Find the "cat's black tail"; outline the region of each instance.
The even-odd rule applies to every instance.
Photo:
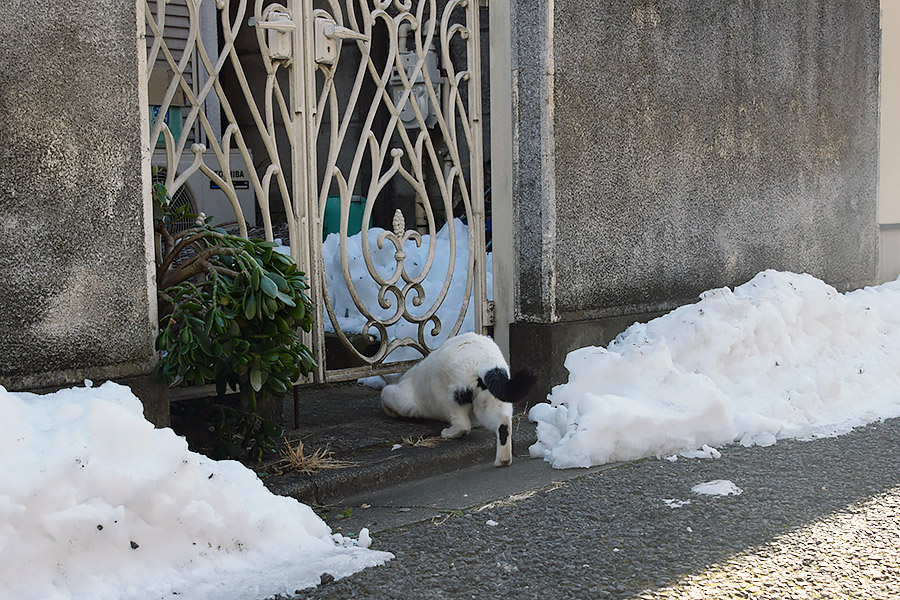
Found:
[[[486,372],[480,379],[479,385],[490,392],[500,400],[515,403],[523,399],[528,393],[536,382],[536,378],[530,370],[522,370],[517,372],[510,378],[505,370],[498,366]]]

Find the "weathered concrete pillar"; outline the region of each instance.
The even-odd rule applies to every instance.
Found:
[[[142,174],[142,147],[148,134],[142,130],[142,114],[146,109],[146,93],[139,83],[139,64],[136,3],[117,0],[75,0],[58,9],[23,0],[3,0],[0,9],[0,237],[0,384],[12,390],[48,388],[111,379],[132,383],[144,402],[148,418],[161,425],[169,420],[165,388],[151,383],[147,376],[154,364],[155,290],[152,280],[152,247]]]
[[[543,376],[540,396],[567,378],[562,362],[569,349],[589,344],[604,344],[627,325],[694,300],[704,289],[742,284],[763,268],[808,272],[845,291],[874,281],[876,275],[877,235],[879,0],[839,3],[800,3],[792,1],[590,0],[511,0],[513,193],[511,224],[514,291],[510,294],[510,353],[513,366],[532,366]]]

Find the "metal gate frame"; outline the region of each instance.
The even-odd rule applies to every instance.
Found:
[[[184,128],[198,127],[219,164],[209,165],[203,161],[204,145],[193,143],[194,162],[183,174],[169,168],[167,186],[173,194],[198,169],[223,190],[234,208],[241,236],[249,235],[231,176],[229,158],[234,147],[250,165],[250,153],[229,98],[218,79],[224,65],[230,63],[271,163],[263,174],[249,168],[252,187],[261,210],[265,239],[274,238],[269,198],[275,189],[282,197],[290,235],[292,257],[308,275],[316,314],[314,329],[305,339],[321,367],[315,371],[315,382],[344,380],[406,369],[416,361],[383,362],[397,348],[408,345],[424,355],[437,346],[427,337],[458,333],[471,301],[476,332],[486,332],[493,322],[493,303],[486,298],[484,185],[483,168],[479,4],[474,0],[449,0],[440,16],[434,0],[370,0],[372,11],[356,14],[353,1],[331,0],[322,3],[329,9],[315,8],[312,0],[286,0],[285,4],[255,1],[252,17],[244,0],[144,0],[145,27],[152,41],[148,46],[147,79],[159,59],[176,74],[170,81],[159,112],[164,115],[177,91],[183,93],[189,105]],[[361,231],[368,270],[379,286],[379,304],[386,310],[394,299],[393,315],[379,320],[356,294],[347,265],[347,211],[361,161],[367,151],[378,179],[369,182],[364,223],[389,178],[399,174],[416,190],[417,200],[433,245],[437,228],[430,200],[424,197],[424,160],[446,179],[439,181],[445,213],[452,214],[454,186],[458,188],[469,219],[468,262],[465,297],[458,316],[448,330],[434,314],[446,295],[456,253],[454,247],[443,288],[429,310],[412,315],[406,302],[419,307],[424,299],[421,283],[433,265],[434,247],[429,249],[428,263],[420,273],[410,276],[404,266],[404,243],[423,241],[419,230],[407,228],[399,209],[391,230],[380,233],[377,246],[393,245],[396,268],[389,278],[377,273],[368,256],[367,227]],[[368,357],[355,349],[337,323],[328,298],[323,252],[322,222],[331,182],[337,184],[342,212],[340,237],[342,273],[354,302],[368,320],[366,329],[379,332],[378,352]],[[345,175],[337,164],[337,148],[344,143],[349,116],[339,114],[334,76],[344,44],[354,44],[362,57],[348,106],[359,102],[361,83],[368,74],[377,89],[368,113],[369,126],[376,110],[389,111],[388,129],[379,140],[370,128],[359,139],[351,171]],[[254,25],[266,78],[263,106],[258,105],[234,45],[238,34],[243,26]],[[186,50],[180,57],[167,46],[165,35],[167,5],[180,1],[187,9],[190,22]],[[412,87],[421,82],[436,115],[434,123],[447,143],[450,167],[442,168]],[[329,370],[325,364],[325,319],[329,318],[342,345],[357,356],[361,366]],[[214,49],[207,49],[199,30],[200,14],[214,1],[223,37]],[[163,137],[170,166],[186,153],[187,136],[175,141],[162,119],[156,119],[149,140]],[[440,48],[445,84],[439,98],[424,59],[432,42]],[[371,57],[372,31],[378,25],[389,32],[388,59],[380,72]],[[291,190],[280,156],[275,132],[280,118],[291,143]],[[404,24],[413,32],[415,54],[401,64],[397,33]],[[214,97],[220,101],[225,128],[218,132],[203,111],[204,100]],[[329,151],[325,159],[325,176],[320,183],[317,146],[327,110]],[[417,323],[418,335],[388,340],[386,326],[403,320]],[[452,38],[465,41],[466,66],[456,72],[448,50]],[[206,74],[190,86],[180,74],[192,58]],[[414,137],[399,123],[401,111],[410,106],[419,127]],[[459,151],[460,131],[469,151],[469,164],[465,166]],[[400,95],[393,99],[388,90],[388,72]],[[287,69],[287,91],[277,74]],[[420,162],[403,165],[403,157],[415,157]]]

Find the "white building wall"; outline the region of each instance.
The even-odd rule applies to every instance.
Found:
[[[879,202],[880,243],[879,248],[879,281],[895,280],[900,274],[900,0],[882,0],[882,37],[880,163]]]

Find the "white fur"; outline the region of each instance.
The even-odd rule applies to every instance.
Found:
[[[403,375],[397,383],[385,386],[381,394],[382,406],[389,416],[430,418],[450,422],[441,435],[445,438],[458,438],[471,431],[472,421],[496,432],[497,437],[496,466],[506,466],[512,463],[512,404],[498,399],[487,390],[480,390],[477,386],[478,379],[490,370],[499,367],[509,375],[509,368],[500,350],[491,338],[473,333],[467,333],[450,339]],[[455,393],[462,389],[474,390],[473,403],[459,404],[455,399]],[[499,427],[506,424],[508,434],[505,443],[501,445]]]

